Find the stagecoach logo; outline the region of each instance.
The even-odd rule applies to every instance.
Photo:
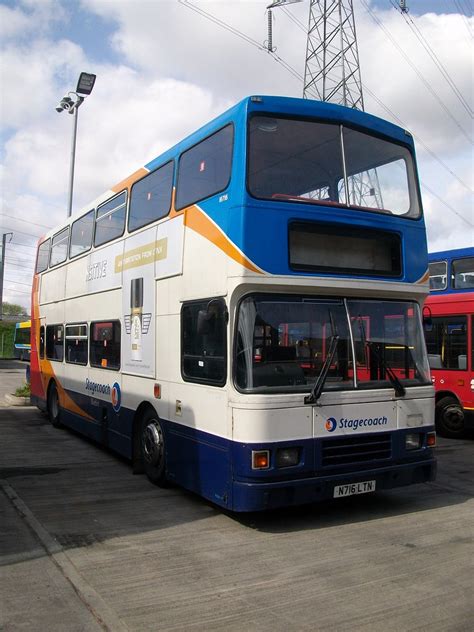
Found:
[[[110,385],[93,382],[86,378],[86,384],[85,388],[93,393],[92,395],[98,394],[109,395],[111,394],[111,390]]]
[[[117,382],[113,384],[111,396],[112,402],[112,404],[114,411],[118,413],[120,409],[121,405],[121,393],[120,386]]]
[[[94,382],[86,378],[86,390],[91,391],[92,396],[99,394],[109,396],[111,397],[112,406],[115,412],[119,412],[121,405],[121,391],[120,386],[116,381],[111,388],[109,384],[102,384]]]
[[[378,426],[386,426],[389,422],[388,417],[384,416],[382,417],[352,419],[342,418],[338,421],[332,417],[328,418],[325,423],[325,429],[329,432],[335,432],[336,428],[343,429],[348,429],[354,431],[363,428]]]

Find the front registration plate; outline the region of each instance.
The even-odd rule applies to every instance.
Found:
[[[367,493],[375,491],[376,485],[376,480],[370,480],[372,481],[367,481],[343,485],[335,486],[334,491],[334,498],[340,497],[344,497],[354,495]]]

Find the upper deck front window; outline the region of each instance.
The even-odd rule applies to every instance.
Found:
[[[257,198],[335,206],[339,205],[413,218],[420,216],[413,160],[410,151],[406,147],[336,124],[263,116],[253,116],[249,122],[249,147],[248,184],[249,192]]]

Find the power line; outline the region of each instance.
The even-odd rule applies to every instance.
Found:
[[[295,69],[273,51],[269,51],[266,47],[261,44],[241,31],[200,8],[193,4],[187,0],[178,0],[183,6],[190,9],[224,29],[260,50],[269,53],[272,57],[298,80],[302,80],[303,76]]]
[[[34,234],[23,231],[16,229],[9,228],[8,230],[11,232],[15,233],[19,233],[23,235],[34,237],[34,238],[39,239],[41,235]]]
[[[33,222],[32,221],[19,218],[3,213],[2,216],[6,217],[19,221],[23,222],[50,230],[54,226],[49,226]]]
[[[29,265],[25,265],[18,263],[14,261],[11,261],[9,257],[6,257],[5,259],[6,263],[10,266],[10,265],[22,268],[29,270],[32,270],[34,267],[34,261],[31,261],[31,266]]]
[[[453,0],[453,2],[456,8],[463,20],[464,25],[465,25],[471,39],[473,38],[473,35],[471,27],[468,18],[459,1],[460,0]]]
[[[32,249],[36,252],[37,250],[37,248],[38,247],[27,244],[25,244],[18,242],[12,240],[11,244],[12,243],[17,246]],[[35,256],[31,255],[29,256],[34,256],[32,257],[36,258]],[[21,255],[25,254],[26,257],[26,253],[21,253],[23,254]]]
[[[473,111],[464,97],[452,79],[449,73],[444,66],[429,43],[424,36],[417,24],[407,12],[401,12],[402,15],[405,21],[434,63],[470,117],[473,118]],[[389,0],[398,13],[399,6],[393,0]]]
[[[427,80],[419,70],[388,30],[373,12],[366,1],[367,0],[360,0],[362,4],[375,22],[385,34],[411,67],[422,82],[449,117],[458,128],[470,144],[474,144],[469,135],[459,122],[453,115],[450,110],[442,100]]]
[[[237,31],[212,15],[194,6],[187,0],[179,0],[180,4],[197,12],[203,17],[209,20],[231,32]],[[428,153],[434,158],[454,177],[465,187],[470,191],[473,190],[457,176],[452,171],[420,138],[415,137],[425,148]],[[471,226],[470,222],[439,196],[433,192],[424,184],[424,188],[427,190],[458,217]],[[406,129],[406,126],[388,107],[384,105],[379,98],[364,85],[364,89],[379,103],[381,107],[387,111]],[[266,50],[257,42],[238,31],[242,38],[256,47],[260,50]],[[288,65],[284,67],[290,72],[299,78],[303,79],[302,75]],[[277,60],[275,55],[271,55]],[[284,61],[279,58],[282,62]]]
[[[413,136],[420,145],[422,145],[429,155],[433,158],[445,169],[463,186],[471,193],[473,193],[472,188],[453,172],[447,164],[417,135],[413,134]],[[401,126],[406,129],[407,125],[387,106],[364,84],[364,88],[375,101]]]
[[[287,7],[283,6],[281,6],[281,11],[285,13],[290,20],[301,30],[306,34],[307,34],[307,27],[299,20],[295,17],[291,11],[289,11]]]
[[[15,281],[10,279],[5,279],[7,282],[16,284],[17,285],[21,285],[25,286],[30,287],[32,286],[32,282],[28,283],[24,283],[19,281]]]
[[[190,9],[228,31],[250,44],[254,46],[263,51],[267,50],[264,46],[252,38],[237,29],[233,27],[216,17],[193,4],[187,0],[178,0],[180,4]]]
[[[4,288],[4,295],[7,293],[12,293],[22,294],[30,296],[31,294],[31,292],[27,292],[22,290],[17,290],[13,288]]]

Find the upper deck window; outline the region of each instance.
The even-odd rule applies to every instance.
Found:
[[[51,242],[49,238],[39,246],[38,250],[36,268],[36,273],[40,273],[44,271],[48,268]]]
[[[67,258],[68,247],[69,233],[69,227],[67,227],[53,237],[52,242],[50,265],[54,266],[64,262]]]
[[[130,208],[128,224],[129,231],[133,231],[152,222],[165,217],[170,212],[172,194],[174,163],[169,162],[146,176],[133,185],[131,193]]]
[[[108,242],[122,235],[125,227],[126,203],[126,191],[103,204],[97,208],[96,219],[96,230],[95,234],[94,245],[98,246]]]
[[[466,257],[461,259],[453,260],[452,265],[452,284],[454,289],[474,289],[474,257]]]
[[[178,169],[178,180],[176,198],[176,210],[181,209],[224,190],[229,184],[231,172],[233,139],[233,125],[228,125],[183,153],[180,158]]]
[[[429,264],[429,282],[430,290],[442,290],[446,289],[447,285],[447,261],[441,261],[439,262],[434,262]]]
[[[91,248],[94,225],[94,217],[95,211],[93,210],[88,213],[74,222],[72,226],[70,246],[70,257],[74,257],[82,253],[87,251]]]
[[[413,161],[409,150],[403,146],[335,124],[264,116],[253,116],[249,122],[249,142],[248,185],[250,193],[258,198],[336,206],[347,206],[415,218],[420,214]]]

